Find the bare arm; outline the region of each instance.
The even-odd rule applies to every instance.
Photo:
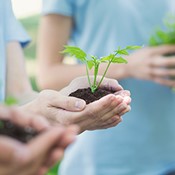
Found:
[[[52,15],[47,15],[42,17],[39,31],[38,50],[38,56],[37,54],[38,62],[38,76],[37,74],[38,80],[38,84],[41,89],[44,89],[49,88],[58,90],[64,87],[69,84],[71,80],[79,76],[85,75],[86,74],[86,70],[84,65],[72,65],[64,64],[63,61],[63,56],[59,52],[63,50],[63,46],[68,42],[71,32],[73,22],[71,17],[69,17],[58,15],[50,14]],[[123,78],[126,76],[124,65],[111,65],[111,67],[108,72],[107,76],[109,77],[118,79]],[[102,65],[99,74],[102,74],[106,65]]]
[[[7,80],[6,91],[6,96],[12,96],[16,98],[19,102],[20,103],[25,103],[33,99],[36,95],[33,91],[28,78],[25,68],[25,64],[23,52],[21,47],[19,43],[14,41],[7,44],[7,75],[6,82]]]

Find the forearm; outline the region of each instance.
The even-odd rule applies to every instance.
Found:
[[[34,98],[35,94],[33,91],[25,69],[25,65],[23,52],[21,47],[19,43],[17,42],[11,42],[7,44],[7,69],[6,88],[6,97],[13,97],[20,103],[18,104],[22,104],[27,102]]]
[[[128,73],[127,64],[111,64],[108,70],[106,75],[104,76],[118,80],[125,79],[123,78],[127,78],[129,77]],[[102,64],[99,71],[99,75],[103,75],[105,71],[107,66],[106,64]]]
[[[45,68],[42,67],[40,73],[38,73],[37,79],[39,88],[44,89],[52,89],[59,90],[66,86],[75,78],[79,76],[86,75],[86,70],[85,65],[74,65],[58,64],[54,64],[56,65],[49,66]]]
[[[73,65],[59,64],[55,64],[44,69],[43,67],[42,70],[38,75],[38,84],[41,89],[52,89],[59,90],[63,88],[68,85],[71,81],[77,77],[86,75],[86,69],[85,65]],[[124,64],[118,65],[114,65],[113,63],[109,69],[106,75],[108,77],[113,78],[119,80],[127,77],[127,69]],[[99,75],[103,75],[107,65],[106,64],[102,64],[99,70]],[[91,70],[90,75],[93,75],[93,71],[92,72]]]

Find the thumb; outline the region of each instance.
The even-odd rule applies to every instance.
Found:
[[[72,97],[68,97],[61,94],[57,92],[53,97],[51,102],[50,102],[52,106],[64,109],[70,111],[80,111],[84,109],[86,105],[86,102],[83,100],[78,98]]]
[[[6,163],[14,162],[18,161],[19,154],[22,155],[24,151],[24,156],[25,154],[24,150],[25,152],[24,146],[23,144],[15,140],[8,137],[2,136],[0,136],[0,162],[4,162],[4,163],[8,162]]]

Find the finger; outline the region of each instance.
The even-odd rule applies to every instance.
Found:
[[[175,46],[173,45],[163,45],[156,47],[152,47],[152,53],[157,54],[163,55],[167,53],[174,53],[175,51]]]
[[[175,66],[175,57],[168,57],[162,56],[158,56],[156,57],[150,61],[150,66],[157,67],[171,67]]]
[[[104,79],[101,85],[100,86],[100,87],[110,91],[116,92],[122,90],[123,89],[121,85],[119,85],[118,81],[113,79],[105,78]]]
[[[119,123],[120,121],[120,117],[121,116],[118,115],[114,116],[111,118],[107,120],[101,125],[102,127],[105,126],[111,125],[113,123],[118,121]]]
[[[89,109],[90,109],[89,113],[89,117],[90,117],[95,120],[94,121],[99,119],[100,117],[100,120],[103,120],[103,116],[105,116],[105,121],[107,115],[109,119],[111,116],[111,110],[113,113],[113,109],[115,109],[117,105],[118,106],[123,100],[124,99],[120,96],[115,96],[111,94],[106,96],[101,98],[101,99],[94,102],[90,104],[89,105]]]
[[[3,105],[0,105],[0,119],[8,120],[11,119],[12,115],[11,117],[11,108],[7,107]]]
[[[15,140],[8,137],[2,136],[0,138],[0,162],[8,163],[17,162],[22,162],[26,157],[25,158],[26,153],[26,149],[25,149],[23,144]]]
[[[44,166],[34,175],[45,175],[48,171],[48,167],[44,167]]]
[[[31,127],[37,130],[37,131],[41,131],[47,129],[49,127],[49,123],[42,117],[31,114],[25,114],[24,111],[14,108],[12,108],[11,111],[11,122],[12,122],[22,127]]]
[[[172,69],[168,68],[170,69],[166,68],[154,68],[152,69],[151,70],[151,75],[154,77],[162,77],[175,76],[175,69]]]
[[[132,95],[131,94],[130,91],[126,90],[121,90],[117,92],[116,91],[115,95],[119,95],[123,97],[128,96]]]
[[[124,102],[121,103],[117,105],[116,105],[114,109],[109,111],[104,115],[101,117],[102,122],[103,121],[106,121],[112,117],[118,115],[128,108],[128,105]]]
[[[63,134],[62,133],[62,138],[59,143],[58,146],[63,148],[65,149],[68,145],[74,141],[75,141],[76,137],[79,132],[79,127],[77,125],[74,125],[67,127]]]
[[[127,108],[126,108],[119,113],[119,116],[123,116],[123,115],[131,110],[131,106],[127,106]]]
[[[29,148],[31,152],[31,155],[34,157],[32,158],[37,157],[38,157],[42,155],[47,154],[51,149],[52,148],[56,146],[60,140],[65,129],[62,127],[58,127],[60,128],[54,128],[47,131],[46,131],[30,141],[28,145]],[[41,148],[41,145],[45,145],[43,146]],[[49,143],[48,141],[49,139]]]
[[[65,147],[72,142],[75,138],[75,131],[70,132],[70,130],[68,130],[62,127],[58,127],[60,128],[54,128],[47,131],[36,138],[32,140],[31,141],[29,144],[29,148],[31,151],[31,155],[32,153],[33,157],[40,157],[41,155],[45,155],[53,149],[65,146]],[[44,145],[42,148],[41,145]],[[49,139],[49,143],[48,141]]]
[[[165,79],[161,78],[154,78],[154,82],[156,82],[156,83],[170,87],[175,87],[175,80],[167,79],[163,78]]]
[[[98,129],[106,129],[111,128],[117,126],[121,121],[122,123],[122,118],[119,119],[114,122],[110,124],[108,124],[101,126],[102,127]]]
[[[117,92],[116,91],[115,95],[119,95],[123,97],[125,103],[126,102],[128,104],[132,103],[131,102],[131,100],[130,95],[131,95],[130,91],[126,90],[122,90]]]
[[[62,149],[58,149],[54,151],[50,154],[52,155],[49,155],[49,159],[47,160],[46,161],[44,164],[45,167],[50,168],[60,161],[62,159],[64,155],[64,150]]]
[[[73,97],[68,97],[61,94],[57,92],[52,91],[52,93],[48,94],[51,96],[48,98],[52,99],[50,101],[50,105],[55,107],[64,109],[70,111],[80,111],[84,109],[86,105],[86,102],[83,100]]]

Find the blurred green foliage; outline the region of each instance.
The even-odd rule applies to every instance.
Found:
[[[155,30],[154,34],[150,37],[149,44],[151,46],[155,46],[165,44],[175,44],[175,16],[171,14],[168,14],[165,18],[164,20],[163,18],[164,29],[163,29],[159,27]]]
[[[20,20],[22,24],[27,31],[32,40],[31,39],[31,43],[24,49],[25,56],[28,58],[26,59],[35,59],[36,57],[36,46],[37,34],[39,22],[39,15],[34,15],[36,16],[31,16],[27,18],[22,19]]]
[[[27,32],[31,38],[31,42],[30,43],[24,50],[24,52],[26,60],[26,64],[27,64],[27,60],[31,60],[35,61],[36,55],[36,48],[37,34],[39,22],[40,16],[38,15],[33,15],[35,16],[31,16],[26,18],[21,19],[20,21],[24,27],[27,31]],[[38,91],[37,84],[36,86],[36,81],[34,76],[30,77],[30,79],[32,86],[34,90]]]

